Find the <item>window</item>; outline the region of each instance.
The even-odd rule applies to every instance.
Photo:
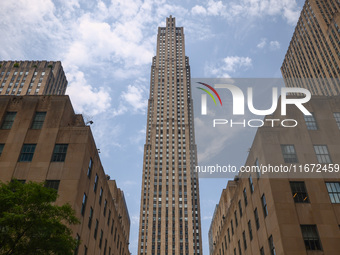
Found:
[[[249,219],[248,223],[248,227],[250,240],[254,239],[253,238],[252,229],[251,222]]]
[[[258,230],[260,226],[259,221],[258,213],[257,208],[255,208],[254,213],[255,221],[257,230]]]
[[[77,255],[79,250],[80,238],[79,234],[77,234],[76,239],[76,247],[74,251],[74,255]]]
[[[340,203],[340,182],[326,182],[326,184],[327,190],[332,204],[333,203]]]
[[[335,112],[337,113],[333,113],[335,119],[338,127],[340,130],[340,112]]]
[[[88,249],[86,245],[84,247],[84,255],[88,255],[87,254]]]
[[[46,113],[47,112],[36,112],[31,126],[31,129],[41,129],[43,125],[45,119]]]
[[[240,245],[240,240],[238,240],[238,245],[239,255],[242,255],[241,244]]]
[[[57,192],[59,187],[60,181],[60,180],[46,180],[45,183],[45,187],[55,189]]]
[[[98,176],[97,173],[95,177],[94,188],[94,192],[96,192],[98,184]]]
[[[85,211],[86,204],[87,198],[87,196],[85,192],[83,196],[81,211],[81,214],[84,215]]]
[[[231,239],[230,238],[230,232],[228,227],[227,231],[228,235],[228,241],[230,244]]]
[[[317,130],[318,128],[316,121],[314,117],[314,116],[313,112],[312,115],[304,115],[305,122],[308,130]]]
[[[247,248],[246,238],[245,231],[243,231],[242,236],[243,236],[244,250],[248,249]]]
[[[264,248],[262,246],[260,250],[260,255],[265,255],[264,252]]]
[[[244,188],[243,192],[245,205],[246,207],[248,203],[247,198],[246,188]]]
[[[56,144],[54,148],[53,154],[52,157],[52,162],[64,162],[66,157],[67,147],[68,149],[68,144]]]
[[[285,164],[286,163],[297,163],[298,161],[297,156],[296,154],[294,145],[281,145],[281,148]]]
[[[261,198],[263,209],[264,213],[264,217],[266,217],[268,214],[267,206],[266,201],[264,193]]]
[[[231,219],[231,230],[233,236],[234,234],[233,221]]]
[[[24,144],[22,148],[21,153],[19,158],[19,162],[31,162],[33,157],[34,152],[36,147],[36,144]]]
[[[1,129],[11,129],[12,126],[16,115],[16,112],[7,112],[5,116],[2,124]]]
[[[90,210],[88,224],[88,228],[91,229],[93,214],[93,209],[94,208],[90,207]]]
[[[276,255],[275,247],[274,246],[272,234],[268,239],[269,246],[270,252],[271,255]]]
[[[261,173],[258,159],[256,157],[255,166],[257,167],[256,169],[257,171],[256,170],[257,179],[259,179],[261,175]]]
[[[93,164],[92,158],[90,158],[90,160],[87,173],[88,178],[92,177],[91,176]]]
[[[238,224],[237,214],[236,209],[234,213],[235,219],[235,223],[237,228]]]
[[[0,157],[2,153],[4,148],[4,144],[0,144]]]
[[[254,187],[251,175],[249,177],[249,184],[251,192],[252,194],[254,191]]]
[[[102,201],[103,190],[104,189],[100,188],[99,201],[100,206]]]
[[[106,215],[107,205],[107,201],[105,198],[104,205],[104,213],[103,211],[104,217]]]
[[[291,189],[293,198],[295,203],[309,203],[309,200],[307,192],[305,185],[305,184],[303,181],[299,182],[295,181],[291,181],[290,184]]]
[[[103,234],[103,230],[101,230],[100,234],[99,247],[100,249],[102,245]]]
[[[99,223],[97,218],[96,221],[96,223],[94,233],[94,239],[98,238],[97,237],[98,227]]]
[[[316,225],[301,225],[301,229],[303,238],[304,240],[305,246],[307,250],[322,250],[321,244],[318,233]]]
[[[239,200],[238,203],[240,216],[241,218],[243,214],[242,209],[241,200]]]
[[[328,150],[327,146],[325,145],[314,145],[314,149],[317,157],[318,163],[332,163]]]

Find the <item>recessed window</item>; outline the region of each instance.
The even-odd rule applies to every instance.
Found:
[[[298,161],[294,145],[281,145],[281,148],[285,164],[286,163],[297,163]]]
[[[22,148],[21,153],[19,158],[19,162],[31,162],[33,157],[36,146],[36,144],[24,144]]]
[[[266,202],[265,195],[263,194],[261,198],[263,208],[264,216],[265,218],[268,214],[267,203]]]
[[[248,223],[248,227],[250,240],[254,239],[253,238],[252,229],[251,222],[249,219]]]
[[[91,229],[93,214],[93,207],[90,207],[89,217],[88,224],[88,228]]]
[[[83,196],[81,211],[81,214],[84,215],[85,211],[86,204],[87,200],[87,196],[85,192]]]
[[[322,250],[321,244],[317,229],[316,225],[301,225],[301,229],[303,238],[304,240],[305,246],[307,250]]]
[[[272,234],[268,239],[269,246],[270,252],[271,255],[276,255],[275,247],[274,246]]]
[[[242,208],[241,201],[240,199],[238,203],[240,216],[241,218],[243,214]]]
[[[238,226],[238,222],[236,209],[234,213],[236,228]]]
[[[54,148],[54,149],[51,162],[64,162],[66,157],[67,147],[68,149],[68,144],[56,144]]]
[[[260,255],[265,255],[264,250],[264,248],[262,246],[260,250]]]
[[[97,173],[95,177],[94,188],[94,192],[96,192],[98,184],[98,176]]]
[[[326,184],[327,190],[332,204],[333,203],[340,203],[340,182],[326,182]]]
[[[5,116],[2,124],[1,129],[11,129],[12,125],[13,125],[16,114],[16,112],[7,112]]]
[[[45,187],[55,189],[57,192],[59,187],[60,181],[60,180],[46,180],[45,183]]]
[[[45,119],[46,113],[47,112],[36,112],[32,123],[31,129],[41,129],[43,125]]]
[[[107,201],[105,198],[104,205],[104,212],[103,210],[104,217],[106,215],[107,205]]]
[[[258,211],[257,208],[255,208],[254,213],[255,221],[257,230],[258,230],[260,226],[259,221]]]
[[[251,192],[252,194],[254,191],[254,187],[251,175],[249,177],[249,184]]]
[[[317,157],[318,163],[332,163],[328,150],[327,146],[325,145],[314,145],[314,149]]]
[[[333,113],[336,123],[339,129],[340,129],[340,112],[337,112]]]
[[[234,229],[233,224],[233,220],[231,220],[231,230],[233,236],[234,234]]]
[[[2,153],[3,152],[4,146],[6,144],[0,144],[0,157]]]
[[[96,223],[94,233],[94,239],[96,239],[97,235],[99,222],[97,218],[96,220]]]
[[[87,173],[88,178],[92,177],[91,176],[93,166],[93,162],[91,157],[90,160]]]
[[[314,117],[313,112],[312,115],[304,115],[305,122],[308,130],[316,130],[318,129],[316,121]]]
[[[245,231],[243,231],[242,236],[243,236],[244,250],[248,249],[247,248],[246,236]]]
[[[104,189],[100,188],[99,200],[99,204],[101,204],[102,200],[103,190]]]
[[[305,184],[302,180],[301,182],[297,181],[291,181],[290,184],[291,189],[293,198],[295,203],[309,203],[309,200],[307,192],[305,185]]]
[[[244,188],[243,192],[245,205],[246,207],[248,203],[247,198],[246,188]]]

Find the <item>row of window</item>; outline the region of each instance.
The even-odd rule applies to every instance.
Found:
[[[31,125],[31,129],[41,129],[45,120],[46,112],[36,112]],[[16,116],[16,112],[7,112],[3,120],[1,127],[1,129],[11,129],[12,126],[14,122]]]
[[[318,130],[318,126],[315,118],[313,112],[312,115],[305,115],[304,117],[306,125],[308,130]],[[333,115],[337,125],[340,130],[340,112],[334,112]]]
[[[332,162],[328,149],[327,145],[313,145],[316,156],[318,163],[323,164],[328,164],[332,163]],[[291,144],[287,145],[281,145],[281,147],[283,158],[285,163],[298,163],[298,158],[296,153],[295,146]]]

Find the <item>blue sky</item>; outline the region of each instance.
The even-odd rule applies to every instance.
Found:
[[[184,0],[180,1],[152,0],[106,0],[102,1],[88,0],[0,0],[0,60],[61,60],[69,83],[67,93],[71,98],[75,111],[94,121],[92,129],[105,171],[117,182],[118,186],[124,190],[131,218],[130,252],[136,255],[138,232],[140,194],[142,179],[142,156],[145,140],[146,110],[148,95],[151,59],[155,55],[157,26],[165,26],[165,18],[170,15],[176,17],[177,26],[184,26],[186,53],[190,60],[192,78],[227,77],[236,77],[277,78],[281,77],[280,68],[303,4],[303,0],[262,0],[198,1]],[[226,185],[227,179],[200,179],[202,234],[204,254],[208,254],[208,230],[215,205],[218,201],[222,190]],[[198,143],[198,154],[204,157],[203,150]],[[240,160],[246,158],[246,153],[242,153]]]

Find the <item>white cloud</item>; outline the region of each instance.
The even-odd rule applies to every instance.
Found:
[[[133,112],[145,113],[146,112],[147,104],[147,90],[145,86],[137,84],[138,85],[128,85],[127,90],[122,93],[121,98],[132,107]]]
[[[216,63],[212,64],[206,64],[205,69],[205,75],[208,76],[214,77],[229,78],[231,73],[235,73],[237,70],[241,68],[246,69],[251,67],[252,65],[252,59],[248,57],[233,56],[229,56],[225,58]]]
[[[245,17],[247,18],[252,17],[277,16],[280,16],[287,21],[288,24],[295,25],[299,17],[300,9],[297,5],[296,0],[252,0],[230,1],[225,4],[221,1],[217,1],[209,0],[205,6],[199,5],[194,6],[191,10],[191,15],[200,15],[221,16],[227,19],[231,22],[234,22],[236,18]]]
[[[111,99],[107,88],[99,87],[101,88],[95,88],[89,84],[87,82],[82,71],[79,71],[77,67],[71,67],[70,72],[66,74],[68,78],[69,83],[66,94],[70,96],[73,106],[76,112],[83,113],[90,115],[95,115],[101,113],[105,111],[110,107],[110,103]]]
[[[271,50],[275,50],[280,49],[280,43],[277,41],[270,41],[269,46],[270,44],[270,48]]]
[[[262,38],[260,42],[260,43],[257,44],[257,48],[260,48],[261,49],[265,47],[267,43],[267,39],[266,38]]]

